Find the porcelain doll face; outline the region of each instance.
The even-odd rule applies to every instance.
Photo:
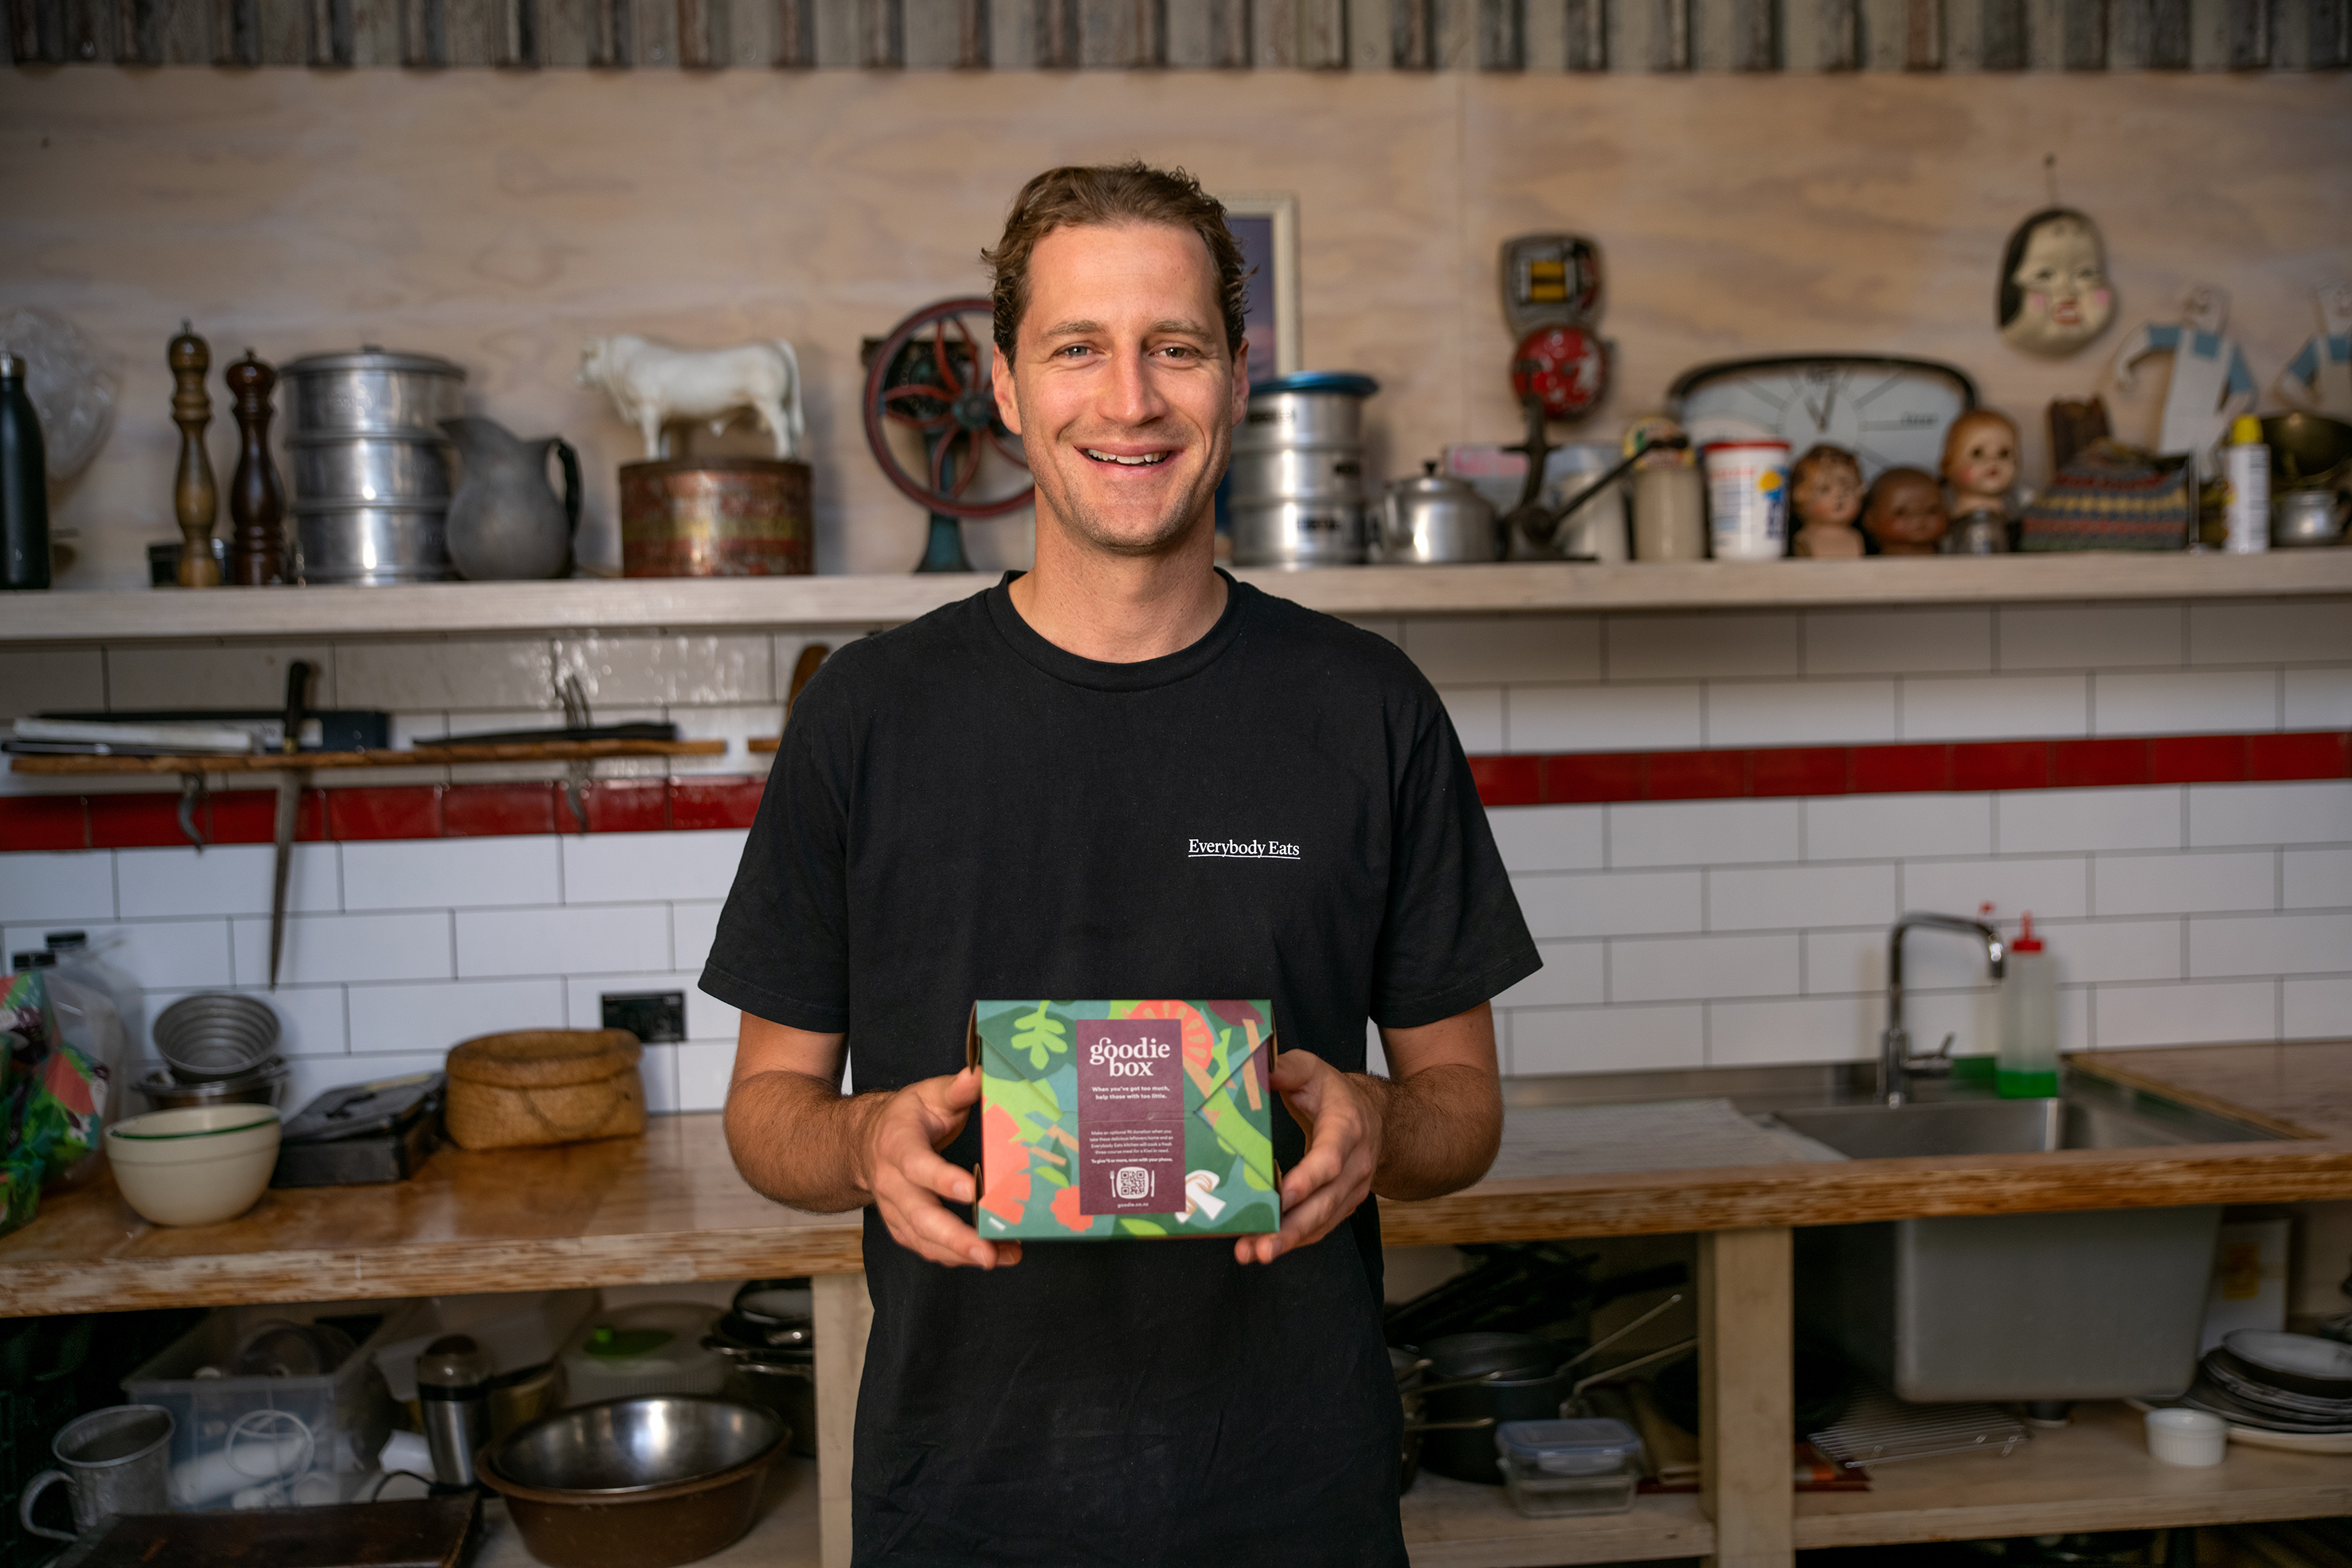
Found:
[[[2231,298],[2225,290],[2212,285],[2199,285],[2190,288],[2183,298],[2183,323],[2203,333],[2219,335],[2226,324]]]
[[[1814,447],[1797,463],[1790,497],[1800,525],[1838,528],[1851,526],[1861,513],[1863,496],[1860,470],[1855,459],[1840,448]]]
[[[2352,332],[2352,282],[2338,282],[2323,287],[2317,291],[2317,299],[2326,332],[2332,336]]]
[[[1915,468],[1895,468],[1881,475],[1872,491],[1864,527],[1886,554],[1931,554],[1949,525],[1940,484],[1933,477]]]
[[[1942,464],[1943,476],[1954,492],[1955,510],[1968,510],[1968,503],[1978,499],[2001,505],[2018,477],[2018,436],[2014,425],[2004,416],[1989,410],[1975,410],[1958,416],[1948,434]]]
[[[2000,335],[2013,346],[2030,352],[2055,357],[2073,353],[2097,337],[2111,323],[2115,311],[2114,293],[2106,273],[2102,240],[2088,217],[2070,210],[2055,209],[2031,216],[2010,239],[1999,294]]]

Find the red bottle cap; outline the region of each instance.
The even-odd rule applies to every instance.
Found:
[[[2034,936],[2031,913],[2027,911],[2022,917],[2021,935],[2010,945],[2010,951],[2016,953],[2042,953],[2045,945],[2040,938]]]

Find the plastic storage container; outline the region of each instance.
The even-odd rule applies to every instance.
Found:
[[[1626,1511],[1632,1505],[1641,1469],[1641,1441],[1632,1427],[1622,1420],[1601,1418],[1505,1422],[1495,1430],[1497,1462],[1512,1503],[1529,1517],[1549,1517]]]
[[[2001,1029],[1996,1064],[1997,1092],[2004,1098],[2051,1098],[2058,1094],[2057,1019],[2054,962],[2033,930],[2030,911],[2023,917],[2021,936],[2010,945],[2000,995]]]
[[[648,1302],[591,1315],[584,1330],[561,1357],[569,1404],[577,1405],[609,1399],[666,1394],[719,1394],[726,1384],[730,1366],[725,1357],[703,1347],[702,1339],[713,1330],[721,1315],[717,1309],[697,1302]]]
[[[171,1490],[175,1509],[304,1504],[341,1500],[359,1479],[374,1471],[376,1456],[392,1430],[392,1406],[373,1354],[378,1344],[401,1333],[411,1301],[238,1307],[220,1309],[125,1378],[121,1385],[130,1402],[162,1406],[173,1415]],[[357,1347],[314,1372],[305,1370],[303,1336],[271,1335],[272,1324],[322,1325],[339,1331]],[[293,1368],[283,1373],[238,1372],[241,1356],[248,1367],[267,1364]]]

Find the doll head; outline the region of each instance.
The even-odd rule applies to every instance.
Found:
[[[1794,465],[1791,474],[1791,502],[1800,525],[1843,527],[1852,525],[1860,513],[1863,497],[1862,474],[1857,457],[1843,448],[1824,444],[1811,447]]]
[[[1865,530],[1886,555],[1932,554],[1949,524],[1940,484],[1932,476],[1916,468],[1895,467],[1882,473],[1871,490],[1863,522]]]
[[[1956,510],[1968,510],[1967,501],[1979,500],[1996,505],[2003,503],[2017,477],[2019,436],[2015,425],[2006,416],[1990,409],[1974,409],[1958,415],[1948,428],[1940,466],[1943,478],[1954,492]]]
[[[2115,308],[2113,289],[2106,275],[2103,242],[2089,217],[2074,209],[2050,208],[2032,214],[2013,231],[2005,248],[1998,290],[1999,328],[2003,340],[2026,351],[2055,357],[2073,353],[2097,337],[2112,320]]]

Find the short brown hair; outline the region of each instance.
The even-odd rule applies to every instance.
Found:
[[[1238,245],[1225,223],[1225,209],[1183,170],[1159,170],[1136,160],[1123,164],[1055,167],[1031,179],[1013,200],[1000,243],[982,255],[992,272],[993,334],[998,350],[1009,361],[1013,356],[1019,323],[1028,303],[1028,268],[1034,247],[1047,234],[1063,227],[1149,224],[1188,229],[1202,238],[1217,270],[1218,293],[1229,353],[1238,353],[1244,335],[1248,277]]]

